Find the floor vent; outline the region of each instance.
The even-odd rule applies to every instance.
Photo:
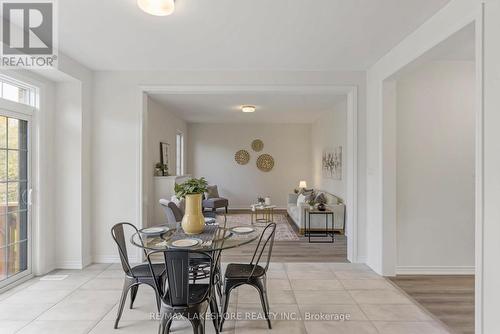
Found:
[[[67,275],[46,275],[39,279],[42,281],[61,281],[67,278],[69,276]]]

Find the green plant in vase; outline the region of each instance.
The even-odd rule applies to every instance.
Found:
[[[202,196],[207,190],[207,181],[203,177],[198,179],[192,178],[180,184],[175,184],[174,190],[177,197],[179,199],[185,198],[186,203],[185,212],[182,222],[182,228],[186,234],[199,234],[203,232],[205,226],[205,222],[202,210]]]
[[[309,199],[307,202],[307,203],[309,206],[310,210],[313,210],[315,208],[316,202],[314,199]]]

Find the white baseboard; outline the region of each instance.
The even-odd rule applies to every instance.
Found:
[[[120,257],[117,255],[95,255],[93,259],[93,263],[120,263]],[[129,262],[132,263],[139,263],[143,261],[138,261],[136,256],[131,256],[134,254],[129,254]]]
[[[474,275],[475,271],[475,266],[398,266],[396,269],[396,275]]]
[[[83,265],[81,261],[75,260],[67,260],[63,261],[57,261],[55,267],[58,269],[72,269],[79,270],[83,268]]]
[[[359,256],[358,254],[357,259],[358,260],[354,263],[361,263],[366,264],[367,260],[367,257],[365,256]]]

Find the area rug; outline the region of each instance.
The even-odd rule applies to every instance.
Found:
[[[299,238],[296,233],[291,227],[285,214],[280,214],[274,213],[274,221],[277,225],[276,232],[275,241],[299,241]],[[244,225],[251,226],[251,217],[250,213],[240,213],[236,214],[229,213],[227,216],[227,227],[246,226]],[[255,225],[262,227],[264,225],[259,223]],[[223,219],[222,216],[217,217],[219,220]]]

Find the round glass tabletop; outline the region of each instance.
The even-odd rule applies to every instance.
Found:
[[[229,228],[216,225],[206,225],[204,230],[201,234],[193,235],[188,235],[183,232],[182,228],[169,227],[165,225],[153,227],[163,229],[163,231],[149,234],[146,228],[132,235],[131,242],[136,246],[151,251],[155,251],[169,249],[187,249],[201,251],[213,251],[234,248],[250,243],[258,238],[261,234],[262,228],[254,226],[241,226]]]

